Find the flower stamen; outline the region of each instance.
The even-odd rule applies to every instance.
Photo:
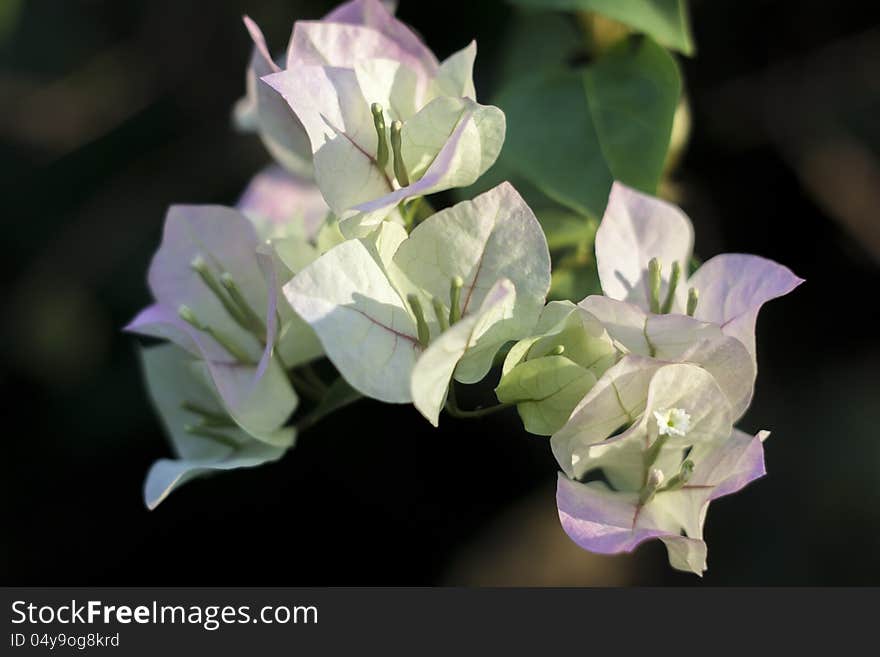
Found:
[[[393,170],[398,182],[401,187],[406,187],[410,185],[410,182],[402,156],[401,149],[401,141],[402,121],[396,120],[391,123],[390,137],[393,156]]]
[[[205,333],[211,337],[239,362],[248,365],[254,365],[253,360],[248,356],[246,352],[231,339],[209,326],[202,323],[191,309],[185,305],[181,305],[178,309],[178,314],[181,319],[189,324],[194,328]]]
[[[418,335],[418,340],[423,347],[427,347],[430,340],[430,332],[423,310],[420,300],[416,294],[408,294],[407,299],[416,320]]]
[[[389,157],[385,120],[382,105],[374,102],[371,106],[371,111],[378,141],[376,160],[378,167],[384,171],[387,165]]]
[[[697,288],[691,287],[688,292],[687,307],[687,315],[693,317],[698,304],[699,298],[699,292]]]
[[[660,304],[661,274],[662,265],[659,259],[655,257],[650,260],[648,264],[648,284],[650,311],[655,314],[659,314],[661,310]]]
[[[460,276],[456,276],[451,279],[450,292],[449,326],[452,326],[461,319],[461,312],[460,303],[461,291],[464,283],[462,278]]]
[[[681,274],[681,266],[679,261],[674,261],[672,265],[671,276],[669,281],[667,294],[664,302],[661,308],[661,313],[666,314],[670,313],[675,299],[675,293]]]

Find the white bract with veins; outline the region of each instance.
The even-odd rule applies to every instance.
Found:
[[[331,209],[342,219],[343,232],[351,236],[363,236],[366,228],[387,217],[399,203],[449,188],[470,185],[495,162],[504,141],[505,115],[496,107],[477,104],[471,75],[477,46],[473,43],[441,63],[408,27],[395,19],[378,0],[354,0],[321,21],[298,21],[294,27],[284,70],[263,76],[262,80],[282,95],[308,135],[313,155],[316,181]]]
[[[658,314],[662,313],[687,314],[718,327],[723,334],[740,340],[755,362],[755,324],[759,310],[765,302],[789,293],[804,281],[786,267],[759,256],[743,254],[722,254],[709,259],[690,278],[687,271],[693,254],[694,232],[690,220],[678,207],[615,182],[595,241],[598,271],[605,299],[627,302],[647,313]],[[628,311],[615,308],[612,313],[618,315]],[[596,315],[598,309],[587,307]],[[621,322],[632,327],[635,322]]]
[[[619,353],[605,328],[589,313],[570,302],[550,302],[542,311],[532,336],[517,343],[509,351],[502,369],[502,376],[496,391],[499,401],[516,405],[527,431],[541,435],[550,435],[562,427],[575,407],[607,369],[618,359]]]
[[[550,263],[546,240],[534,215],[513,187],[505,183],[470,201],[465,201],[429,217],[408,235],[400,225],[385,222],[367,238],[346,241],[320,257],[283,288],[292,307],[313,327],[331,361],[350,384],[365,395],[388,402],[413,403],[435,425],[451,378],[471,384],[485,377],[499,348],[506,342],[527,336],[533,329],[550,284]]]
[[[189,354],[175,345],[166,344],[143,349],[141,355],[149,394],[171,441],[175,454],[175,459],[159,459],[151,467],[144,485],[144,499],[148,508],[153,509],[166,498],[171,491],[195,477],[213,472],[256,466],[279,459],[293,442],[294,435],[290,433],[288,445],[269,445],[250,436],[233,422],[226,413],[223,404],[202,365]]]
[[[552,449],[563,471],[559,478],[557,501],[563,529],[583,548],[602,553],[630,551],[646,539],[659,538],[667,545],[671,566],[700,574],[706,569],[706,546],[701,535],[709,501],[732,492],[764,474],[762,440],[767,437],[764,431],[754,439],[732,428],[732,410],[724,393],[709,372],[692,364],[668,364],[631,354],[607,371],[577,407],[566,425],[551,438]],[[600,472],[602,479],[591,476]]]
[[[155,303],[142,311],[125,329],[132,332],[171,340],[202,361],[229,414],[242,429],[255,438],[271,445],[288,446],[293,439],[292,430],[284,425],[297,404],[297,396],[289,381],[278,355],[283,352],[294,354],[299,351],[298,332],[289,333],[289,346],[279,344],[292,318],[292,311],[280,296],[279,275],[271,249],[260,241],[249,219],[234,209],[217,206],[173,206],[167,214],[162,244],[151,262],[148,279]]]

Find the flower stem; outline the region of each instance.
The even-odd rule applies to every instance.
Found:
[[[458,406],[455,393],[454,382],[451,382],[445,408],[448,413],[452,416],[461,419],[475,419],[491,415],[506,409],[514,404],[509,403],[501,403],[488,407],[469,410],[462,409]]]
[[[289,370],[288,375],[291,382],[296,390],[302,393],[311,400],[316,402],[320,401],[323,397],[322,391],[312,384],[301,372],[294,370]]]

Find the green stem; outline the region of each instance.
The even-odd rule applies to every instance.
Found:
[[[514,404],[508,403],[500,403],[489,407],[470,410],[462,409],[458,406],[455,391],[454,382],[450,382],[449,391],[445,408],[448,413],[452,416],[461,419],[475,419],[491,415],[511,407]]]
[[[301,373],[295,370],[289,370],[288,375],[291,382],[296,390],[302,393],[311,400],[316,402],[320,401],[323,397],[322,391],[313,386]]]
[[[319,377],[310,364],[305,364],[298,368],[300,373],[305,381],[315,390],[319,391],[321,397],[325,396],[328,390],[327,384]]]

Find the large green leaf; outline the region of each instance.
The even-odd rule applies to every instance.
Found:
[[[511,0],[516,4],[531,7],[572,11],[592,11],[625,24],[640,32],[646,33],[665,46],[691,56],[695,50],[687,8],[686,0]]]
[[[669,53],[649,38],[634,38],[621,43],[585,70],[563,70],[531,76],[511,84],[497,101],[507,114],[508,124],[507,140],[502,158],[504,163],[520,173],[553,199],[581,213],[598,218],[602,215],[612,182],[616,179],[649,193],[655,193],[662,172],[681,86],[677,65]]]
[[[654,193],[662,173],[670,140],[673,121],[681,90],[681,80],[676,62],[667,52],[648,39],[621,44],[584,73],[584,86],[592,117],[605,158],[615,179],[647,192]]]

